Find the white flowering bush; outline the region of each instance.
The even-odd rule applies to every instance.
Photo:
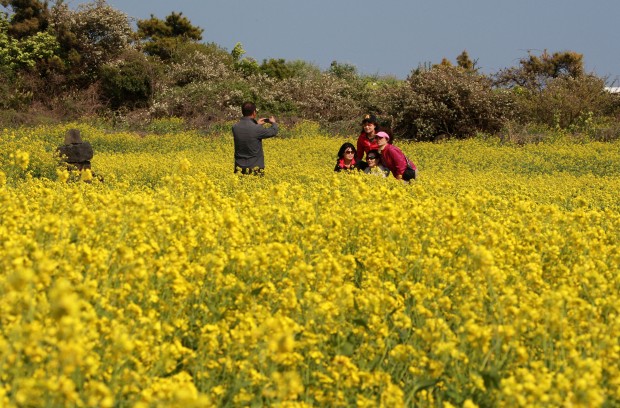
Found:
[[[75,40],[73,45],[80,56],[79,64],[84,64],[87,74],[94,75],[98,67],[104,63],[112,60],[131,45],[133,34],[130,18],[124,13],[107,4],[104,0],[98,0],[91,2],[82,3],[74,10],[70,9],[67,5],[61,2],[54,4],[51,10],[52,26],[60,30],[67,30],[68,34],[62,34],[74,36]]]

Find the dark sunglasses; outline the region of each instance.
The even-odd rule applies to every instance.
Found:
[[[343,153],[348,154],[352,154],[355,152],[351,150],[347,150]]]
[[[368,160],[375,160],[378,158],[375,156],[370,156],[369,155]]]

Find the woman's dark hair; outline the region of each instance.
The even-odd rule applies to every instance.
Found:
[[[348,148],[352,148],[350,149],[353,150],[354,154],[356,154],[356,149],[354,145],[353,144],[349,142],[345,142],[340,148],[338,152],[338,158],[341,159],[344,157],[344,153]]]
[[[362,133],[365,133],[364,128],[364,124],[369,123],[371,123],[375,125],[375,132],[381,131],[382,130],[378,122],[377,118],[373,115],[365,115],[369,117],[365,117],[362,122]]]

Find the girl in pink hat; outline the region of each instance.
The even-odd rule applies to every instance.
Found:
[[[379,153],[380,152],[382,164],[391,172],[396,179],[402,180],[408,183],[411,179],[416,179],[417,175],[417,167],[405,155],[398,147],[388,143],[390,136],[385,132],[379,131],[376,135]]]

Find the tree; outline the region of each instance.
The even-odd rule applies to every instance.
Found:
[[[144,54],[135,50],[126,50],[117,61],[104,64],[101,68],[100,72],[102,96],[107,98],[110,106],[114,109],[122,107],[134,108],[147,106],[153,92],[153,85],[155,74],[155,64],[150,63]]]
[[[579,122],[581,118],[591,116],[596,117],[605,115],[611,105],[604,91],[604,80],[585,73],[582,54],[571,51],[556,52],[550,55],[546,50],[539,56],[528,53],[528,57],[520,60],[518,66],[502,70],[495,77],[495,85],[512,89],[524,120],[555,127],[568,128]]]
[[[530,89],[543,89],[549,81],[556,78],[567,77],[575,79],[585,76],[585,72],[582,54],[571,51],[557,52],[550,54],[545,50],[539,57],[528,52],[528,57],[520,59],[518,67],[513,67],[500,71],[496,76],[496,84],[511,87],[518,86]]]
[[[472,61],[469,56],[466,50],[465,50],[456,57],[456,66],[468,72],[475,72],[478,70],[474,67],[476,66],[476,61]],[[439,64],[432,64],[431,68],[443,66],[448,67],[452,67],[454,66],[450,60],[444,57]],[[420,72],[429,70],[429,67],[419,67],[417,71],[418,73]]]
[[[243,58],[246,52],[241,43],[239,41],[235,46],[231,52],[231,56],[233,57],[235,69],[239,72],[245,77],[247,77],[256,74],[261,70],[257,62],[252,58]]]
[[[357,68],[353,65],[348,63],[341,63],[337,61],[332,61],[329,68],[328,73],[338,78],[345,79],[349,80],[357,78],[358,74]]]
[[[12,72],[22,69],[33,69],[37,63],[46,59],[53,57],[58,49],[58,44],[55,37],[46,32],[40,32],[36,33],[31,36],[20,39],[15,39],[9,35],[10,28],[6,14],[0,12],[0,66]]]
[[[61,46],[61,55],[64,65],[64,71],[69,74],[77,82],[91,82],[96,80],[99,68],[106,62],[113,60],[131,45],[133,33],[128,15],[111,7],[103,0],[97,0],[92,3],[80,4],[75,11],[71,10],[60,0],[52,7],[52,28]]]
[[[10,19],[9,35],[17,39],[20,39],[31,36],[37,33],[46,31],[49,25],[50,14],[47,1],[43,2],[36,0],[1,0],[0,4],[6,8],[10,8],[13,12]]]
[[[291,68],[286,63],[285,59],[279,58],[281,59],[274,59],[264,60],[260,67],[260,72],[261,72],[272,78],[278,79],[280,80],[293,77],[294,74]]]
[[[166,72],[165,77],[170,83],[176,86],[185,86],[193,83],[218,81],[224,81],[234,74],[235,70],[233,58],[226,50],[213,43],[182,43],[176,49],[172,58],[172,62],[166,64]]]
[[[464,51],[456,57],[457,65],[458,66],[464,69],[464,70],[472,72],[478,70],[476,69],[477,59],[476,61],[472,61],[468,54],[466,50],[462,50]]]
[[[180,13],[173,12],[163,20],[159,19],[152,15],[148,20],[138,20],[137,25],[138,29],[137,36],[142,41],[144,50],[148,55],[157,56],[164,60],[171,60],[175,49],[179,43],[188,42],[197,42],[202,40],[202,29],[191,24],[190,20],[185,17]]]
[[[293,77],[304,79],[319,78],[322,74],[321,68],[316,65],[310,62],[302,60],[294,60],[285,62],[287,66],[291,72]]]
[[[438,66],[442,66],[451,67],[454,65],[448,59],[444,57],[438,65]]]

